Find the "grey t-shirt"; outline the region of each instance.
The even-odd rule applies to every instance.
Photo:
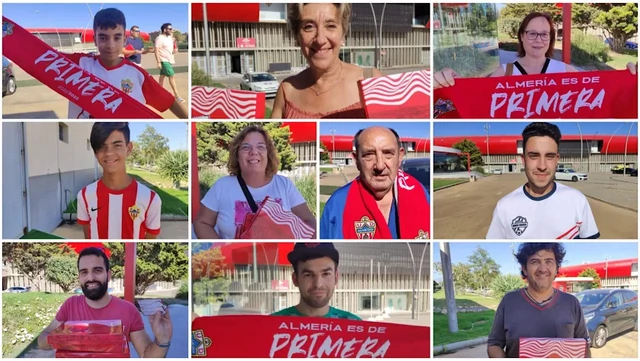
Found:
[[[497,309],[492,329],[488,341],[488,346],[497,346],[504,349],[506,346],[506,356],[510,358],[519,358],[519,339],[523,337],[550,338],[583,338],[589,342],[589,336],[580,304],[577,298],[572,295],[558,290],[550,301],[542,306],[535,304],[526,294],[523,289],[506,293]]]

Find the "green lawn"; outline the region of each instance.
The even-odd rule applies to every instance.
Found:
[[[487,307],[495,307],[499,304],[499,300],[489,297],[484,298],[483,296],[474,294],[465,294],[461,295],[456,295],[456,302],[457,306],[470,306],[479,305]],[[434,293],[433,298],[433,306],[441,308],[446,306],[445,298],[445,294],[443,289],[439,291]]]
[[[320,170],[320,172],[323,172],[332,173],[335,168],[331,168],[321,167]]]
[[[435,178],[437,179],[433,179],[433,190],[436,190],[440,188],[452,185],[465,183],[468,182],[468,179],[445,179]]]
[[[46,294],[42,292],[27,292],[25,293],[4,293],[2,296],[2,325],[3,329],[2,336],[3,358],[15,357],[27,347],[53,319],[59,308],[62,304],[71,294]]]
[[[320,194],[327,195],[332,195],[333,193],[334,192],[342,186],[336,186],[320,185]]]
[[[609,55],[612,58],[606,64],[611,67],[618,70],[626,69],[626,65],[630,62],[634,63],[634,64],[638,62],[638,58],[637,53],[635,55],[625,54],[616,53],[610,50]]]
[[[461,313],[457,313],[458,325],[458,333],[450,333],[448,325],[448,315],[438,313],[433,315],[433,327],[434,333],[433,338],[434,342],[434,346],[447,344],[455,342],[464,341],[486,336],[490,334],[491,329],[495,312],[491,310],[492,311]]]
[[[128,169],[127,173],[133,176],[135,179],[144,184],[157,193],[160,197],[162,201],[162,207],[161,214],[188,215],[188,190],[186,186],[186,182],[181,182],[181,189],[176,189],[172,188],[171,181],[165,180],[155,173],[148,172],[143,170],[135,169]],[[68,206],[64,213],[77,213],[77,199],[74,199]],[[161,188],[155,185],[159,184],[163,187]]]

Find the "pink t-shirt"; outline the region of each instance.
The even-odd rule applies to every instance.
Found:
[[[96,309],[92,308],[86,303],[84,295],[76,295],[67,299],[63,304],[56,315],[56,319],[60,322],[73,321],[108,320],[121,320],[123,327],[123,331],[126,336],[130,343],[130,333],[144,329],[144,324],[138,310],[134,304],[112,296],[108,305],[100,309]]]

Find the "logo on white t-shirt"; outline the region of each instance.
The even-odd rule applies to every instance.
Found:
[[[517,236],[521,236],[524,233],[528,226],[528,222],[527,222],[526,218],[522,217],[523,216],[518,216],[512,220],[511,225],[512,229]]]

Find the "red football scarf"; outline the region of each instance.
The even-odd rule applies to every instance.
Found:
[[[359,176],[352,182],[347,195],[346,204],[343,214],[343,239],[393,239],[392,234],[383,215],[380,211],[374,197],[365,187]],[[413,177],[399,170],[395,186],[398,193],[396,207],[398,215],[400,234],[399,239],[429,239],[430,225],[430,206],[421,184]]]
[[[261,92],[255,92],[231,89],[224,89],[199,86],[192,86],[192,118],[217,119],[264,119],[266,107],[266,94]]]
[[[455,86],[436,89],[434,93],[434,116],[442,118],[480,118],[513,119],[519,118],[546,119],[557,118],[638,119],[638,77],[627,70],[613,71],[579,72],[514,76],[487,78],[457,78]]]
[[[256,213],[248,213],[243,224],[236,231],[235,239],[310,239],[314,233],[314,229],[306,224],[292,212],[284,210],[281,205],[276,202],[269,197],[266,197],[259,207]]]
[[[51,47],[9,19],[3,16],[3,54],[29,74],[56,92],[88,112],[95,118],[123,119],[158,118],[163,118],[138,101],[117,88],[82,69],[64,55]]]
[[[382,119],[397,118],[410,119],[408,118],[419,119],[429,118],[429,113],[431,89],[430,80],[431,76],[430,71],[425,70],[417,71],[372,78],[368,78],[358,81],[360,96],[367,118],[378,118]]]

